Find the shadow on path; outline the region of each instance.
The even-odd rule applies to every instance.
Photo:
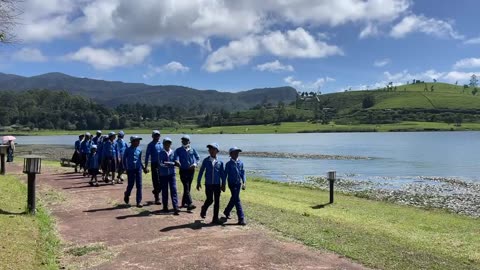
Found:
[[[310,207],[313,209],[322,209],[332,204],[330,203],[324,203],[326,204],[321,204]]]
[[[107,211],[117,210],[122,209],[126,209],[130,208],[129,206],[125,205],[121,204],[123,205],[118,205],[113,207],[105,208],[95,209],[91,209],[83,211],[83,212],[87,213],[91,213]]]
[[[3,210],[4,209],[0,209],[0,215],[23,215],[28,214],[25,211],[23,212],[18,213],[18,212],[15,213]]]
[[[172,226],[167,227],[160,230],[162,232],[167,232],[175,230],[186,229],[199,230],[203,228],[208,227],[220,226],[221,225],[209,224],[202,222],[202,220],[196,220],[192,223],[184,224],[180,225]]]

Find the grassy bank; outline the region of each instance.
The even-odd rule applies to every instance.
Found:
[[[331,250],[368,266],[381,269],[480,269],[480,231],[479,220],[448,213],[438,210],[425,210],[337,194],[335,204],[322,207],[328,200],[328,193],[310,188],[255,179],[249,181],[247,190],[242,196],[248,218],[284,235],[295,239],[315,248]],[[196,199],[204,199],[202,192],[195,192]],[[229,196],[228,192],[223,195],[222,200],[225,204]]]
[[[337,124],[324,125],[306,122],[286,122],[279,125],[270,124],[266,125],[223,126],[204,128],[190,126],[177,129],[162,129],[162,134],[180,134],[184,133],[189,134],[258,134],[285,133],[303,133],[316,132],[320,133],[335,132],[384,132],[407,131],[457,131],[480,130],[480,123],[465,123],[459,127],[445,123],[433,122],[405,122],[393,124],[375,125],[366,124],[358,125],[335,125]],[[41,131],[23,132],[11,132],[17,135],[76,135],[86,132],[84,131],[48,130],[39,130]],[[152,129],[125,129],[126,134],[150,134]]]
[[[0,176],[0,191],[2,195],[0,197],[0,237],[1,241],[0,248],[0,268],[25,270],[28,269],[58,269],[57,260],[57,248],[59,243],[54,231],[54,225],[52,219],[42,207],[38,207],[38,213],[34,216],[25,214],[27,190],[25,185],[13,176]]]

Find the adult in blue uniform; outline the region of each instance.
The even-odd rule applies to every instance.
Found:
[[[116,136],[115,132],[111,132],[108,134],[108,138],[106,142],[104,142],[103,147],[103,152],[102,157],[104,161],[104,167],[106,171],[104,173],[106,183],[107,182],[109,182],[109,175],[111,172],[112,176],[111,181],[112,185],[114,185],[116,180],[115,178],[117,157],[115,140]],[[118,182],[116,183],[120,183],[122,182]]]
[[[155,204],[160,205],[160,200],[159,195],[162,190],[159,177],[159,168],[158,157],[160,152],[163,148],[162,144],[160,140],[161,135],[159,130],[152,130],[152,140],[147,146],[145,157],[145,168],[148,168],[149,160],[151,161],[151,173],[153,189],[152,191],[155,200]],[[145,173],[147,173],[149,169],[145,169]]]
[[[197,207],[193,203],[190,192],[191,192],[191,187],[195,173],[195,169],[200,160],[199,156],[196,150],[190,146],[190,138],[187,134],[181,137],[182,146],[175,150],[175,159],[180,162],[180,167],[179,172],[181,181],[183,185],[183,191],[182,202],[180,207],[186,207],[189,212]]]
[[[129,206],[129,198],[131,194],[133,187],[136,186],[136,203],[139,208],[143,207],[141,203],[142,199],[142,170],[146,170],[142,162],[142,151],[139,145],[142,138],[133,135],[130,139],[131,145],[125,151],[123,158],[123,162],[127,172],[128,179],[128,183],[127,188],[124,194],[124,200],[125,204]]]
[[[80,165],[83,170],[83,176],[86,176],[87,174],[87,168],[86,164],[87,160],[87,157],[90,152],[91,142],[91,136],[89,132],[86,132],[83,140],[80,145],[81,160],[81,164]]]
[[[163,141],[163,149],[160,151],[158,160],[159,164],[159,170],[160,182],[162,189],[162,194],[163,212],[168,212],[168,199],[169,187],[174,212],[174,216],[179,214],[177,193],[176,182],[176,173],[175,166],[179,166],[179,163],[175,156],[174,152],[171,148],[172,140],[169,138],[165,138]]]
[[[205,186],[206,200],[204,204],[201,209],[201,217],[206,218],[207,211],[213,202],[214,204],[214,212],[212,222],[212,224],[221,224],[219,219],[220,197],[222,191],[225,192],[226,182],[225,175],[224,166],[223,162],[217,159],[217,155],[219,151],[219,146],[215,143],[207,145],[210,156],[204,159],[201,166],[198,176],[197,183],[197,190],[201,190],[201,180],[204,175],[205,177]]]
[[[117,173],[118,173],[117,177],[117,181],[122,182],[124,181],[122,177],[123,172],[124,174],[125,169],[122,161],[124,153],[128,146],[126,142],[124,140],[125,133],[123,131],[119,131],[116,142],[117,163]]]
[[[100,139],[102,135],[102,131],[101,130],[97,130],[96,135],[92,140],[93,144],[98,146],[98,142]]]
[[[229,152],[231,159],[226,163],[225,168],[225,172],[227,180],[228,186],[231,192],[231,197],[229,202],[225,210],[224,209],[224,214],[227,219],[230,219],[230,214],[235,206],[238,218],[238,225],[246,225],[245,218],[240,198],[240,191],[245,190],[246,186],[246,176],[243,162],[238,158],[239,154],[242,150],[237,147],[231,147]]]

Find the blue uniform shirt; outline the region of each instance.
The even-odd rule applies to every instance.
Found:
[[[91,140],[90,142],[90,140],[86,141],[88,140],[83,140],[80,145],[80,150],[82,154],[86,154],[90,153]]]
[[[78,140],[76,141],[75,142],[75,150],[80,152],[80,146],[81,142],[82,141]]]
[[[127,148],[128,147],[126,142],[122,139],[117,139],[116,144],[116,148],[117,154],[119,158],[122,158]]]
[[[229,186],[232,186],[247,182],[246,181],[246,177],[243,162],[238,159],[236,161],[232,159],[229,159],[231,160],[227,162],[225,166],[225,170],[227,181]]]
[[[194,149],[190,147],[187,148],[183,146],[178,148],[175,151],[175,156],[176,160],[179,160],[180,164],[180,169],[187,169],[191,166],[198,163],[200,159],[195,149]]]
[[[123,158],[123,163],[126,170],[138,170],[143,168],[142,159],[141,161],[142,151],[140,147],[136,147],[130,146],[125,151]]]
[[[159,166],[159,175],[162,176],[174,175],[176,174],[174,165],[166,164],[163,163],[165,162],[173,162],[177,160],[175,156],[174,151],[170,149],[169,153],[166,150],[162,149],[159,154],[158,158]]]
[[[198,176],[197,180],[198,184],[201,184],[201,180],[204,173],[205,171],[205,185],[213,185],[211,184],[218,185],[225,185],[226,183],[225,173],[224,168],[223,162],[213,158],[209,156],[203,160]]]
[[[95,136],[92,140],[93,144],[97,145],[99,141],[99,138],[100,140],[101,136]]]
[[[113,142],[109,140],[107,140],[103,145],[103,149],[102,157],[105,158],[109,158],[116,157],[116,145],[115,141]]]
[[[151,159],[152,164],[154,163],[158,163],[158,156],[160,152],[163,148],[163,146],[161,142],[157,142],[151,141],[147,146],[147,148],[145,158],[145,166],[147,166],[149,162],[150,157]]]
[[[90,153],[87,158],[87,165],[88,169],[98,169],[100,165],[100,159],[98,154],[96,153]]]

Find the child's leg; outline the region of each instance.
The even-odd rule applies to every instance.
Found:
[[[163,209],[168,209],[168,195],[169,191],[168,189],[169,181],[168,176],[159,176],[162,189],[162,199]]]
[[[193,181],[194,175],[195,170],[189,170],[186,177],[186,186],[184,191],[185,193],[185,204],[186,202],[187,206],[191,206],[193,203],[193,201],[191,195],[191,186]]]
[[[128,201],[129,196],[130,198],[131,192],[134,186],[135,180],[134,170],[128,170],[127,172],[128,178],[128,182],[126,190],[124,195],[125,197],[124,199],[127,204]]]
[[[215,199],[214,206],[214,210],[213,221],[215,222],[219,220],[219,212],[220,204],[221,186],[219,185],[214,185],[214,201]]]
[[[136,190],[136,199],[137,205],[141,204],[142,198],[142,172],[141,170],[136,170],[138,171],[135,171]]]
[[[228,218],[229,217],[232,210],[235,205],[234,194],[234,187],[230,187],[231,197],[227,206],[224,211],[224,215]]]
[[[170,190],[172,203],[174,210],[177,210],[178,208],[178,199],[177,194],[176,179],[175,175],[172,175],[167,178],[169,178],[168,182],[169,181]]]
[[[179,173],[180,173],[180,177],[183,187],[183,193],[180,207],[185,207],[183,206],[187,205],[187,197],[186,199],[187,193],[187,185],[186,170],[182,170],[182,168]]]
[[[241,187],[239,187],[238,190],[238,192],[236,192],[235,203],[236,210],[239,222],[244,220],[244,214],[242,206],[240,197]]]
[[[205,185],[205,189],[206,199],[203,206],[202,207],[201,215],[204,216],[206,215],[208,209],[213,202],[214,200],[214,194],[213,185]]]
[[[152,192],[154,195],[155,202],[159,202],[160,200],[159,196],[161,192],[161,183],[158,170],[158,164],[156,163],[152,163],[151,166],[151,174],[153,190]]]

